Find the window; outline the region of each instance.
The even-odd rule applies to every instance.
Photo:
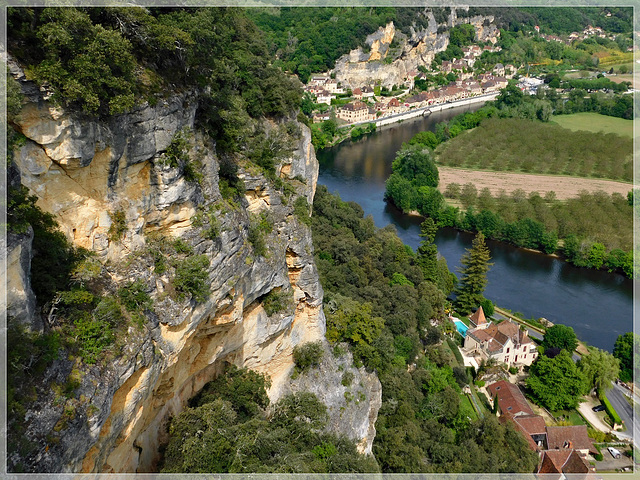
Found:
[[[509,357],[505,357],[505,363],[508,363],[509,361]]]
[[[509,353],[510,349],[509,346],[506,351],[506,353]]]

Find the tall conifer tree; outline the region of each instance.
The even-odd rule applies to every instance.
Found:
[[[489,267],[494,264],[489,262],[490,258],[490,253],[488,248],[485,243],[485,237],[480,231],[474,239],[472,244],[472,248],[467,250],[461,261],[464,268],[458,269],[462,276],[458,285],[454,291],[456,294],[455,306],[458,311],[465,314],[470,312],[472,308],[476,307],[484,300],[483,293],[487,283],[487,274]]]

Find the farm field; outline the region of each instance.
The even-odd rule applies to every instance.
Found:
[[[585,112],[573,114],[553,116],[551,121],[561,127],[574,131],[588,131],[596,133],[600,132],[605,134],[612,133],[631,138],[633,137],[633,121],[615,117],[608,116],[590,112]]]
[[[461,185],[468,183],[474,183],[478,191],[488,188],[495,197],[502,189],[508,194],[518,189],[523,189],[526,193],[537,192],[542,196],[551,191],[555,192],[557,200],[562,200],[577,197],[579,192],[585,190],[590,192],[603,191],[609,194],[616,193],[626,196],[633,186],[629,183],[597,179],[550,175],[531,174],[485,171],[439,166],[440,183],[438,187],[443,193],[449,183],[457,183]]]
[[[435,150],[437,167],[456,167],[474,170],[488,170],[499,172],[523,173],[607,179],[625,182],[633,182],[633,142],[631,136],[622,136],[612,133],[593,132],[581,130],[575,131],[553,124],[530,120],[511,118],[489,118],[474,130],[469,130],[442,144]]]

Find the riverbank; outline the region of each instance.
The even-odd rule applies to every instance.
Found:
[[[410,120],[420,119],[428,116],[433,113],[440,112],[454,108],[479,104],[494,100],[500,94],[498,92],[458,100],[419,108],[386,117],[382,117],[374,121],[369,121],[359,122],[343,126],[338,129],[334,138],[326,143],[326,145],[318,151],[335,146],[345,141],[352,139],[351,133],[353,129],[374,124],[376,129],[379,129],[400,123]],[[358,139],[368,135],[371,131],[363,134],[363,136],[359,136]]]
[[[579,268],[557,258],[532,252],[503,242],[487,240],[494,264],[488,274],[488,283],[485,295],[498,305],[522,312],[525,317],[546,318],[555,323],[563,323],[574,328],[578,337],[599,348],[611,351],[618,336],[632,330],[633,306],[633,282],[621,275],[599,270]],[[393,223],[401,240],[415,250],[421,245],[420,226],[422,218],[403,214],[392,205],[384,202],[385,182],[392,171],[392,162],[401,146],[422,131],[434,131],[437,123],[450,120],[458,114],[476,110],[480,105],[437,112],[427,117],[383,128],[355,142],[345,142],[336,147],[319,152],[320,171],[318,183],[326,185],[331,192],[339,193],[343,201],[355,201],[363,208],[365,216],[371,215],[378,229]],[[471,245],[474,234],[450,228],[440,228],[435,240],[439,252],[446,260],[450,270],[454,272],[461,267],[460,260]]]

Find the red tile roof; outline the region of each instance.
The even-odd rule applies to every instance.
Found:
[[[588,436],[586,425],[579,425],[577,426],[561,426],[553,427],[548,425],[547,429],[548,449],[566,449],[589,450],[590,453],[594,454],[598,453]]]
[[[537,473],[547,474],[552,473],[577,474],[588,474],[591,470],[590,466],[582,456],[575,450],[557,450],[547,450],[543,452],[542,460]]]
[[[512,416],[521,413],[530,415],[534,415],[533,411],[526,400],[524,396],[518,387],[504,380],[502,380],[488,386],[487,388],[493,399],[497,398],[499,408],[502,414],[510,413]]]
[[[546,425],[543,417],[539,415],[518,415],[520,416],[514,417],[514,421],[518,423],[529,435],[533,435],[546,434]]]
[[[473,315],[470,316],[469,319],[472,324],[476,326],[480,325],[485,324],[487,323],[483,310],[482,306],[480,306]]]

